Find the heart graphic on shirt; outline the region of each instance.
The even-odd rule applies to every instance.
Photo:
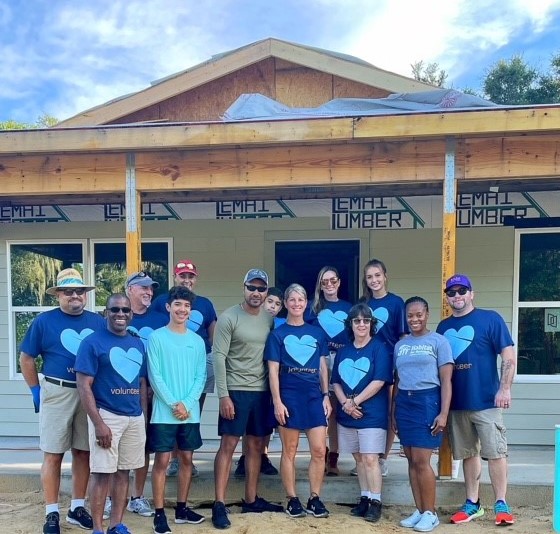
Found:
[[[362,357],[355,361],[351,359],[347,358],[340,362],[338,369],[341,378],[350,389],[354,389],[368,372],[371,364],[370,360],[366,357]]]
[[[373,317],[377,319],[377,324],[376,328],[378,332],[384,327],[388,320],[389,314],[388,310],[384,307],[379,307],[372,311]]]
[[[331,339],[335,337],[343,331],[345,327],[344,321],[347,317],[347,313],[343,311],[337,311],[333,313],[331,310],[325,309],[318,313],[318,320],[319,324],[326,333]]]
[[[139,350],[135,348],[131,348],[126,351],[120,347],[112,347],[109,354],[111,365],[117,373],[129,383],[132,383],[139,373],[143,360],[143,356]]]
[[[148,337],[153,333],[154,329],[150,327],[146,326],[143,327],[139,330],[132,326],[130,326],[126,328],[128,331],[138,335],[142,341],[144,345],[145,348],[147,348]]]
[[[189,317],[187,324],[187,328],[193,331],[193,332],[197,332],[202,325],[203,323],[203,317],[201,313],[197,310],[192,310]]]
[[[74,330],[70,329],[66,329],[61,332],[60,337],[60,341],[64,348],[72,354],[76,356],[81,341],[94,332],[91,328],[87,328],[78,333]]]
[[[471,344],[474,339],[474,330],[472,326],[468,325],[461,327],[458,332],[454,329],[449,329],[445,331],[444,335],[451,345],[453,357],[455,361]]]
[[[288,335],[284,340],[284,345],[289,355],[303,367],[308,362],[315,352],[317,348],[317,340],[313,337],[309,335],[304,335],[300,338],[294,335]]]

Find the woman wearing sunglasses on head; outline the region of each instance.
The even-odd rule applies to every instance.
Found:
[[[339,405],[336,415],[340,448],[341,452],[353,454],[356,461],[358,479],[361,493],[358,505],[351,510],[352,515],[361,517],[370,522],[377,522],[381,515],[381,497],[382,477],[378,458],[385,450],[388,422],[386,415],[388,411],[388,386],[392,381],[392,366],[390,353],[386,345],[375,337],[376,321],[369,306],[364,303],[359,303],[350,309],[346,323],[346,329],[351,342],[339,350],[336,357],[331,380]]]
[[[328,358],[329,374],[332,369],[337,351],[349,342],[348,335],[345,328],[345,321],[352,305],[348,302],[339,298],[338,294],[341,284],[339,272],[334,266],[324,266],[318,273],[313,300],[306,311],[305,318],[306,322],[321,327],[327,336],[329,353]],[[327,450],[326,465],[327,476],[337,476],[339,472],[337,463],[339,455],[336,418],[337,400],[330,386],[329,391],[332,410],[328,423],[328,430],[329,446]]]

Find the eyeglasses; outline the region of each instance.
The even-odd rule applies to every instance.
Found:
[[[74,293],[78,296],[82,296],[86,293],[86,289],[84,288],[67,288],[69,289],[60,290],[64,295],[69,297],[73,295]]]
[[[354,325],[358,325],[363,323],[364,325],[368,325],[371,323],[372,319],[370,318],[354,318],[353,317],[352,322]]]
[[[111,313],[116,314],[120,312],[127,314],[131,312],[131,308],[129,307],[120,307],[115,306],[108,308],[108,309]]]
[[[462,296],[466,295],[469,290],[470,289],[464,288],[466,287],[461,287],[461,288],[457,290],[453,290],[451,289],[446,291],[446,295],[449,297],[454,297],[458,294]]]
[[[339,282],[339,278],[337,277],[331,277],[333,278],[323,279],[321,281],[321,286],[326,287],[329,285],[335,285]]]
[[[245,284],[245,287],[248,291],[253,292],[258,291],[256,292],[263,293],[265,292],[269,289],[268,288],[267,286],[257,286],[253,285]]]

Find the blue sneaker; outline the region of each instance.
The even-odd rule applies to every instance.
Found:
[[[107,534],[131,534],[131,533],[127,527],[122,523],[120,523],[107,530]]]

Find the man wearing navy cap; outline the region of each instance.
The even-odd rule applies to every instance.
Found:
[[[506,501],[507,481],[507,448],[506,431],[501,410],[511,407],[511,386],[515,375],[516,361],[512,338],[502,317],[494,311],[474,308],[474,293],[470,279],[465,274],[456,274],[447,280],[444,291],[453,315],[440,322],[436,331],[445,336],[451,344],[454,361],[450,418],[450,437],[454,458],[463,461],[466,495],[467,499],[462,508],[451,517],[451,523],[468,522],[485,514],[479,500],[479,486],[481,471],[481,457],[488,461],[489,473],[495,496],[495,524],[500,525],[513,524],[515,520]],[[501,371],[498,377],[497,364],[498,354],[501,359]]]

